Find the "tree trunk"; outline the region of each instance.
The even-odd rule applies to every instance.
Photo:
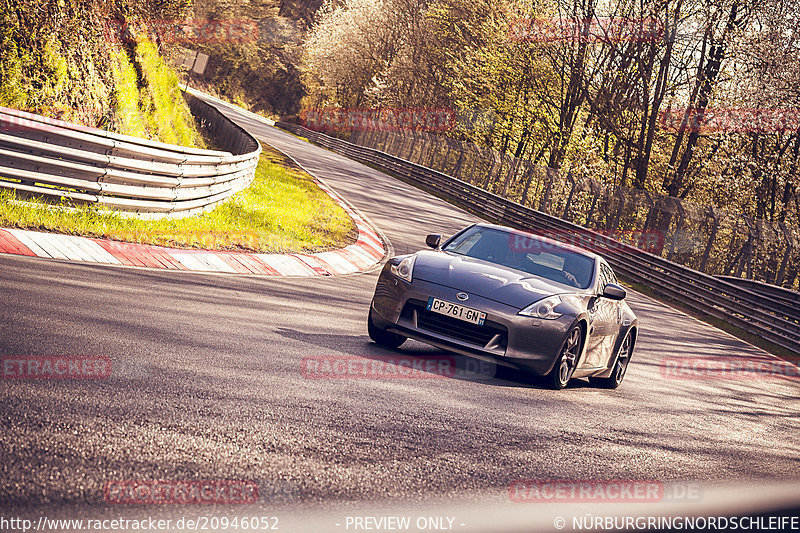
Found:
[[[709,103],[712,92],[716,84],[726,52],[729,38],[734,29],[741,21],[737,20],[740,4],[735,1],[729,12],[724,30],[719,42],[712,45],[709,54],[708,59],[701,71],[698,83],[697,100],[691,112],[696,113],[697,118],[696,127],[691,128],[680,162],[671,181],[666,188],[670,196],[678,197],[683,190],[688,168],[700,137],[700,127]]]

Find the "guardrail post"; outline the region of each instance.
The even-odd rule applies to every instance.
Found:
[[[499,161],[499,159],[497,156],[497,152],[491,148],[489,148],[490,152],[490,162],[491,164],[486,174],[481,186],[484,190],[488,190],[488,185],[491,179],[492,173],[494,168]]]
[[[454,169],[453,174],[456,177],[461,178],[461,171],[466,152],[469,148],[462,143],[461,145],[461,149],[459,152],[459,156]]]
[[[685,210],[680,200],[679,199],[670,197],[677,211],[678,217],[675,225],[675,229],[672,233],[667,258],[671,260],[675,253],[675,249],[678,239],[682,238],[681,233],[685,216]]]
[[[776,284],[779,285],[783,283],[789,259],[794,251],[794,237],[783,222],[779,222],[779,226],[786,238],[786,246],[784,255],[776,277]]]
[[[720,223],[719,217],[712,205],[706,208],[707,215],[712,221],[712,228],[707,240],[699,266],[699,270],[705,271],[710,255],[710,253],[716,238]]]
[[[576,185],[572,168],[567,174],[566,179],[569,185],[570,189],[568,195],[561,217],[566,220],[571,220],[568,216],[571,203],[573,199]]]

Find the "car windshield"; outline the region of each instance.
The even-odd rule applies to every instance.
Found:
[[[445,251],[486,261],[525,272],[552,281],[584,289],[589,288],[593,279],[594,267],[594,259],[535,237],[491,228],[476,226],[459,235],[444,247]]]

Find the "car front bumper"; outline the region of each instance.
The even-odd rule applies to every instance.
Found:
[[[559,354],[567,333],[575,322],[573,316],[563,315],[559,319],[548,320],[518,315],[519,309],[499,302],[470,293],[467,287],[453,288],[428,281],[416,279],[409,283],[393,275],[388,262],[380,275],[372,302],[373,320],[378,327],[451,351],[544,375],[551,370]],[[487,313],[484,326],[472,325],[464,321],[427,311],[426,304],[431,297],[466,306]],[[468,301],[459,301],[455,294],[462,291],[469,294]]]

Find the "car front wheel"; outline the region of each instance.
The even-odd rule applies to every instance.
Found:
[[[558,390],[565,388],[572,376],[576,367],[581,348],[582,338],[582,331],[580,326],[574,326],[569,333],[554,367],[548,376],[548,383],[551,388]]]
[[[405,342],[406,338],[398,334],[383,330],[376,326],[373,320],[373,311],[371,307],[368,316],[368,333],[370,338],[376,343],[382,346],[390,348],[396,348]]]

